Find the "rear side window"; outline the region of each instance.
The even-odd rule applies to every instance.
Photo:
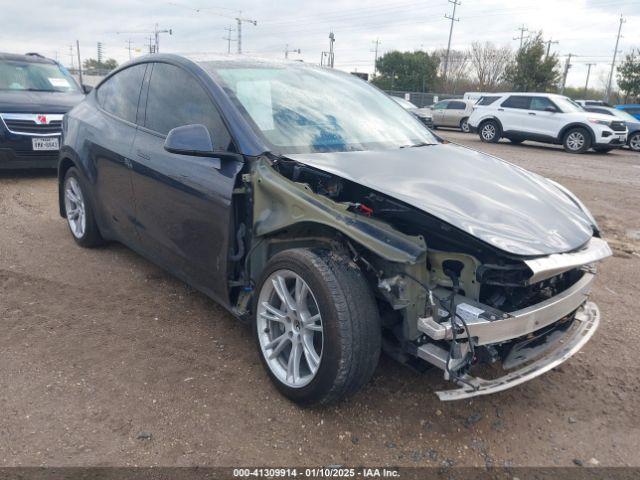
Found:
[[[464,110],[466,109],[466,105],[464,102],[456,101],[450,101],[448,104],[447,109],[460,110]]]
[[[153,65],[146,105],[145,127],[166,136],[171,129],[181,126],[192,124],[202,124],[208,128],[215,148],[219,150],[228,150],[231,142],[230,136],[217,110],[212,101],[198,81],[188,73],[180,68],[173,65],[162,63],[157,63]]]
[[[493,104],[494,102],[500,98],[500,96],[483,96],[477,103],[477,105],[481,106],[485,106]]]
[[[557,110],[557,108],[551,100],[546,97],[531,97],[530,110],[544,111],[546,108],[551,107]]]
[[[97,97],[99,105],[106,111],[122,119],[135,123],[141,87],[146,68],[146,64],[139,64],[128,68],[117,73],[110,78],[97,89]]]
[[[449,102],[447,101],[443,101],[436,103],[432,108],[436,110],[441,109],[446,109]]]
[[[508,108],[525,109],[529,109],[531,100],[531,97],[523,96],[511,96],[500,105],[503,107]]]

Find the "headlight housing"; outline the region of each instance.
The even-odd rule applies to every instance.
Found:
[[[593,123],[610,127],[611,126],[611,122],[607,120],[596,119],[594,118],[589,118],[588,121],[592,123]]]

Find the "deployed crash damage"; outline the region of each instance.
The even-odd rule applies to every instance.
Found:
[[[454,400],[504,390],[542,374],[576,353],[594,333],[599,323],[599,308],[587,299],[595,273],[595,263],[612,254],[605,241],[601,240],[594,219],[576,198],[560,186],[500,160],[454,145],[435,145],[405,149],[389,165],[384,152],[266,156],[257,160],[251,173],[242,178],[252,197],[252,248],[246,274],[255,278],[273,253],[295,246],[328,245],[363,271],[376,296],[382,319],[384,350],[398,360],[420,369],[422,361],[442,369],[445,378],[461,386],[457,390],[437,392],[441,400]],[[503,375],[485,380],[473,372],[484,364],[497,364]],[[477,171],[492,168],[492,182],[477,176]]]
[[[235,191],[235,248],[231,256],[231,300],[239,317],[255,318],[265,365],[288,397],[305,402],[314,395],[297,394],[316,376],[328,335],[308,337],[302,358],[296,346],[298,321],[304,327],[307,318],[320,319],[323,307],[313,292],[312,313],[298,303],[298,293],[314,290],[305,276],[307,266],[316,272],[339,271],[338,264],[357,272],[358,279],[342,281],[354,288],[364,282],[371,295],[359,295],[363,304],[372,303],[376,320],[347,334],[348,342],[374,328],[382,332],[353,347],[379,351],[380,337],[384,352],[417,369],[435,366],[460,389],[437,393],[445,401],[501,391],[540,375],[570,357],[588,341],[599,325],[599,308],[588,300],[597,262],[612,254],[587,208],[563,186],[504,161],[439,139],[375,88],[348,75],[304,66],[249,62],[237,64],[223,63],[206,65],[260,139]],[[320,252],[306,263],[287,263],[287,253],[296,258],[298,250]],[[336,278],[320,281],[314,292],[350,276],[343,271]],[[369,377],[374,369],[361,358],[354,363]],[[345,293],[338,293],[329,302],[343,302]],[[350,323],[358,322],[359,312],[350,312]],[[334,364],[334,379],[340,377],[339,364]],[[345,350],[340,355],[353,356],[359,352]],[[313,323],[314,333],[325,328]],[[326,381],[326,390],[336,384]]]

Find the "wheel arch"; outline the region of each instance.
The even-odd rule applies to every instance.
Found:
[[[494,115],[490,115],[481,119],[478,123],[478,130],[480,130],[482,125],[488,121],[492,120],[497,122],[500,128],[501,132],[505,132],[504,131],[503,125],[498,117]]]
[[[594,130],[590,126],[580,122],[573,122],[563,127],[558,136],[556,140],[560,144],[562,144],[565,136],[568,131],[574,128],[582,128],[586,130],[589,134],[591,138],[592,145],[596,143],[596,136]]]

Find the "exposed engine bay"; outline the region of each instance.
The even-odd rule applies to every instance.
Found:
[[[266,161],[253,175],[255,230],[253,234],[260,243],[272,232],[276,232],[272,238],[252,248],[251,268],[259,268],[261,259],[270,254],[264,250],[297,238],[312,244],[315,238],[326,236],[364,272],[376,297],[383,324],[383,345],[386,352],[401,362],[421,370],[430,364],[442,369],[446,378],[461,386],[460,390],[437,392],[442,400],[457,399],[497,391],[527,380],[549,369],[556,357],[548,352],[564,344],[560,358],[579,350],[595,330],[599,317],[596,306],[586,301],[595,270],[592,263],[611,254],[608,245],[596,236],[576,254],[565,253],[546,266],[544,258],[534,258],[535,266],[527,264],[529,258],[507,253],[417,208],[352,181],[287,158]],[[537,360],[543,362],[532,371],[487,381],[471,374],[476,366],[499,364],[503,369],[535,364]],[[296,206],[297,201],[314,204],[321,218],[331,216],[342,229],[315,229],[319,219],[307,217],[304,207]],[[396,257],[361,240],[370,237],[387,247],[410,252],[405,258]],[[284,218],[278,206],[286,204],[295,219]],[[288,182],[277,194],[273,187],[283,180]],[[326,219],[324,225],[334,226]]]

